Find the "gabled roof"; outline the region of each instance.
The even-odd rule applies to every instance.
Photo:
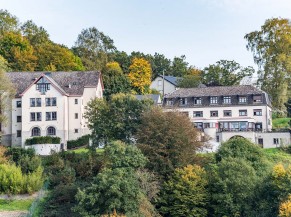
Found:
[[[85,87],[97,87],[101,73],[96,71],[83,72],[79,71],[77,72],[53,72],[49,73],[43,72],[11,72],[5,73],[9,78],[16,88],[16,96],[20,96],[24,91],[38,79],[42,76],[46,76],[54,85],[60,88],[68,95],[82,95]]]
[[[171,93],[164,97],[166,98],[185,97],[192,97],[213,96],[222,96],[241,95],[260,94],[264,93],[264,92],[251,85],[240,85],[236,86],[220,86],[210,87],[190,88],[181,88]]]
[[[154,102],[154,104],[158,104],[161,103],[161,99],[159,94],[149,94],[145,95],[133,95],[135,96],[137,100],[150,99],[152,99]]]
[[[178,85],[179,78],[180,80],[181,78],[180,77],[168,76],[165,75],[164,78],[165,80],[176,86]],[[159,77],[163,78],[163,75],[159,75]]]

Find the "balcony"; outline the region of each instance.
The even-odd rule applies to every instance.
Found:
[[[217,132],[262,132],[262,129],[256,128],[258,129],[252,128],[246,128],[248,129],[244,128],[239,128],[241,129],[237,128],[219,128],[218,127]]]

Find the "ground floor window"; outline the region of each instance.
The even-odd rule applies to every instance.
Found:
[[[53,127],[48,127],[47,130],[47,134],[48,136],[52,136],[56,135],[56,129]]]
[[[40,130],[40,128],[36,127],[35,126],[32,130],[31,135],[32,137],[36,136],[40,136],[41,135]]]

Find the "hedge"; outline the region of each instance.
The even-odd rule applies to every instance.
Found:
[[[27,139],[26,138],[25,145],[44,144],[60,144],[61,140],[61,138],[59,137],[43,136],[39,136],[41,137],[35,137]]]
[[[67,142],[67,149],[71,149],[87,145],[88,147],[89,143],[90,135],[85,135],[81,137],[80,137],[76,140],[71,140]]]

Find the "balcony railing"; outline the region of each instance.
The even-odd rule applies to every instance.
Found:
[[[217,129],[217,132],[262,132],[262,129],[248,128],[247,129],[243,128],[239,129],[240,128],[221,128]]]

